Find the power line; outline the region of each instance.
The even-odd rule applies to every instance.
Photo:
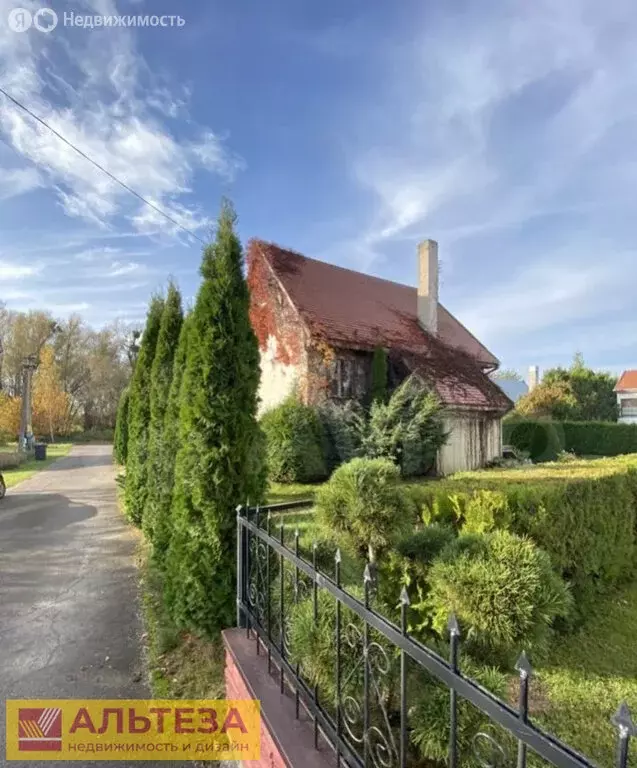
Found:
[[[18,100],[12,96],[0,86],[0,92],[16,106],[25,112],[31,117],[50,131],[59,139],[81,156],[138,199],[176,226],[204,245],[208,244],[197,235],[186,227],[181,224],[164,211],[137,192],[68,140],[60,133]]]

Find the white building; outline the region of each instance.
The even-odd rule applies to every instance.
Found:
[[[619,411],[619,422],[637,424],[637,370],[628,370],[623,373],[616,386],[615,391],[617,395]]]

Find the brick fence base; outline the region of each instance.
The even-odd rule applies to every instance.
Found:
[[[295,715],[295,698],[288,689],[281,693],[278,669],[272,666],[273,674],[268,673],[267,657],[263,651],[258,656],[256,639],[247,637],[245,630],[234,629],[223,632],[226,659],[225,670],[226,697],[230,699],[258,699],[261,703],[261,758],[257,761],[245,761],[241,764],[250,768],[334,768],[336,761],[331,747],[320,737],[318,750],[314,748],[314,726],[307,713],[301,708],[299,720]]]

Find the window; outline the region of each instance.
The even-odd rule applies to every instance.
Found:
[[[366,376],[364,363],[361,359],[355,358],[337,358],[332,364],[331,372],[330,391],[330,397],[337,399],[349,399],[362,398],[366,392]]]

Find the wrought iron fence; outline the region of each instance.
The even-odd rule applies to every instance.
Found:
[[[335,751],[337,765],[352,768],[402,768],[444,762],[451,768],[467,765],[485,768],[504,768],[515,763],[520,768],[549,764],[563,768],[587,768],[595,764],[530,721],[529,696],[533,671],[527,655],[523,651],[515,667],[519,677],[517,709],[462,672],[460,627],[452,615],[448,625],[448,659],[409,635],[407,617],[410,596],[404,588],[400,597],[399,621],[392,622],[373,608],[378,581],[374,564],[366,564],[359,595],[343,588],[340,550],[335,551],[331,573],[319,566],[317,544],[301,546],[298,529],[290,536],[282,522],[274,531],[271,517],[311,506],[311,502],[302,501],[261,507],[239,507],[237,511],[237,624],[256,636],[256,652],[266,649],[268,669],[277,668],[282,694],[288,686],[295,698],[297,718],[302,705],[313,719],[315,748],[318,744],[320,731]],[[438,687],[427,689],[435,700],[442,690],[446,696],[443,750],[424,759],[413,744],[414,729],[422,725],[409,700],[411,689],[427,677]],[[309,610],[315,631],[331,634],[326,643],[332,648],[331,681],[322,685],[310,668],[316,660],[299,658],[290,635],[291,615],[303,605]],[[628,768],[630,742],[637,734],[628,706],[624,702],[610,721],[617,731],[616,768]],[[321,617],[326,601],[321,595],[329,595],[334,611]],[[474,725],[473,729],[464,727],[462,717]]]

